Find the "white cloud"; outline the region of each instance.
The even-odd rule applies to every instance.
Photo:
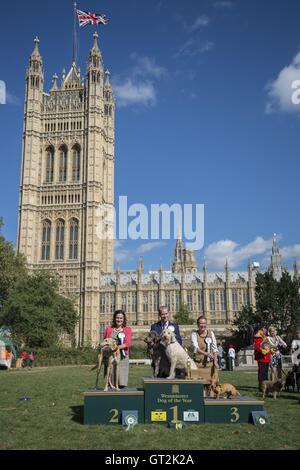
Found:
[[[21,106],[22,103],[21,102],[20,98],[13,94],[8,91],[6,91],[6,102],[8,105]]]
[[[201,15],[195,20],[193,24],[189,29],[190,32],[193,32],[200,28],[207,27],[210,22],[210,21],[209,17],[205,15]]]
[[[270,114],[275,111],[292,112],[300,113],[300,105],[295,105],[292,101],[292,96],[295,91],[292,87],[293,82],[296,80],[300,80],[300,52],[298,52],[294,58],[292,63],[282,69],[279,74],[275,81],[271,81],[266,85],[266,89],[268,93],[268,98],[265,109],[266,114]]]
[[[142,254],[153,250],[167,245],[167,242],[162,242],[158,241],[160,242],[150,242],[140,245],[136,252],[139,254]]]
[[[129,250],[124,248],[123,243],[124,242],[119,241],[115,241],[114,246],[114,256],[116,261],[118,262],[127,261],[131,259],[133,259]]]
[[[223,269],[227,259],[229,265],[232,269],[238,266],[242,263],[246,263],[249,259],[253,259],[257,256],[263,255],[272,247],[272,239],[266,240],[261,237],[256,237],[255,240],[246,245],[242,246],[231,240],[223,240],[210,244],[205,251],[205,256],[208,266],[215,269]]]
[[[134,62],[126,78],[117,77],[112,80],[114,91],[118,106],[125,107],[135,105],[154,106],[157,102],[157,92],[156,81],[161,78],[167,76],[167,69],[158,65],[154,59],[145,56],[140,58],[137,54],[133,53],[130,57]]]
[[[229,1],[223,0],[225,1],[217,1],[213,3],[213,6],[216,8],[232,8],[233,6],[233,2],[228,0]]]
[[[116,81],[113,82],[114,94],[116,98],[117,102],[120,107],[126,107],[132,105],[140,105],[151,106],[155,105],[157,101],[156,92],[153,83],[149,82],[135,81],[131,78],[127,78],[123,83]]]
[[[188,56],[192,57],[203,53],[212,50],[214,46],[213,42],[207,40],[203,41],[202,39],[198,38],[190,38],[180,47],[178,51],[175,55],[175,57],[178,57],[182,55],[184,56]]]
[[[133,249],[129,249],[124,246],[125,241],[120,241],[116,240],[114,245],[115,253],[115,260],[118,262],[124,261],[128,261],[134,259],[137,255],[141,255],[149,252],[153,250],[167,245],[167,242],[161,241],[150,242],[144,243],[138,246],[138,248]]]
[[[132,76],[153,77],[157,79],[163,77],[167,75],[167,69],[158,65],[155,60],[155,59],[147,57],[148,56],[143,57],[139,57],[134,53],[130,55],[131,59],[136,61],[136,65],[133,67]]]
[[[294,244],[296,245],[287,246],[280,249],[283,259],[299,258],[300,256],[300,244]]]

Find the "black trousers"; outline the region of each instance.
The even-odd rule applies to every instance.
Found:
[[[296,373],[296,379],[297,391],[300,392],[300,373]]]
[[[264,380],[268,380],[268,377],[269,363],[263,362],[258,362],[258,381],[260,391],[262,387],[262,383]]]

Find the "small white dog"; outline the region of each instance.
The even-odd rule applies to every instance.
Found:
[[[193,369],[197,369],[197,367],[193,360],[192,360],[182,346],[177,342],[175,334],[167,329],[162,332],[160,342],[165,348],[166,355],[170,362],[170,370],[169,375],[166,379],[175,379],[175,371],[178,370],[183,371],[186,377],[188,374],[188,361],[190,361],[191,367]]]

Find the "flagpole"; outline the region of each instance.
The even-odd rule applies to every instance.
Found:
[[[74,19],[73,38],[73,63],[77,63],[77,24],[77,4],[75,0],[74,2]]]

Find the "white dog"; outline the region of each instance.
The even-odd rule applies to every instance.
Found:
[[[167,379],[175,379],[175,370],[179,370],[184,372],[185,376],[189,375],[188,374],[188,361],[190,361],[191,367],[193,369],[197,369],[197,367],[193,360],[192,360],[182,346],[177,342],[175,334],[167,329],[162,332],[161,337],[161,343],[165,348],[166,355],[170,362],[170,370],[169,375]]]

